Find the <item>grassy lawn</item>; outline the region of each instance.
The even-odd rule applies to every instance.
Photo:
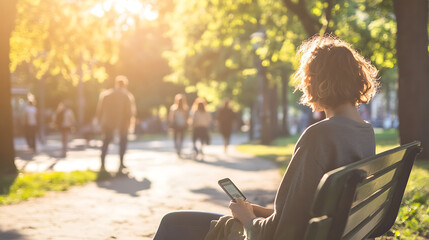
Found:
[[[56,172],[34,173],[21,173],[14,177],[0,177],[0,205],[3,205],[17,203],[31,198],[44,196],[49,191],[64,191],[75,185],[81,185],[90,181],[94,181],[100,178],[97,172],[91,171],[75,171],[71,172]]]
[[[429,160],[421,160],[415,162],[405,193],[395,224],[391,229],[389,233],[378,239],[429,239],[429,206],[428,202],[429,196]],[[256,143],[244,144],[237,147],[240,151],[252,154],[256,156],[270,159],[278,163],[281,170],[281,174],[283,174],[291,157],[294,146],[299,136],[293,136],[289,137],[276,139],[271,146],[259,145]],[[399,145],[398,140],[398,135],[396,130],[380,130],[376,129],[376,140],[377,144],[376,151],[378,153],[388,150]]]

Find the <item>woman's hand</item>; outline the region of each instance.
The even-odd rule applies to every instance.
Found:
[[[243,225],[245,225],[250,221],[255,218],[256,218],[256,216],[253,211],[253,208],[250,202],[244,200],[240,198],[235,198],[236,202],[232,201],[230,202],[229,207],[231,210],[233,217],[238,219]]]

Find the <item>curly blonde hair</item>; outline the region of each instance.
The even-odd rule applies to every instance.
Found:
[[[357,105],[364,103],[368,103],[375,94],[379,86],[377,79],[378,70],[347,43],[337,38],[330,35],[321,36],[317,35],[300,44],[297,55],[300,57],[300,65],[294,76],[297,85],[295,90],[300,90],[303,94],[299,103],[309,106],[314,110],[319,110],[323,108],[335,107],[348,102]]]

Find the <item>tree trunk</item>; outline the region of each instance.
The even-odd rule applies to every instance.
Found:
[[[271,117],[270,96],[271,91],[270,90],[269,84],[265,67],[262,66],[262,63],[260,63],[259,77],[262,85],[262,100],[261,119],[262,123],[261,128],[261,133],[260,137],[261,141],[261,144],[268,145],[270,144],[273,138],[272,133]]]
[[[45,116],[46,112],[46,75],[44,75],[38,82],[38,118],[39,134],[39,138],[42,144],[46,144],[46,124],[45,120],[46,120]]]
[[[84,124],[85,116],[85,110],[86,104],[84,91],[83,74],[82,68],[83,62],[82,57],[79,62],[78,73],[79,79],[77,87],[77,101],[76,99],[77,105],[77,125],[79,131]]]
[[[270,122],[271,128],[270,126],[271,134],[271,139],[274,139],[279,136],[278,117],[278,90],[277,83],[275,83],[270,89],[270,97],[269,101],[270,107]]]
[[[282,130],[281,132],[283,136],[289,136],[290,132],[289,134],[288,117],[288,99],[287,101],[288,93],[288,78],[286,77],[286,73],[283,73],[282,76],[282,111],[283,115],[282,120]]]
[[[254,140],[254,121],[255,115],[254,117],[255,113],[254,115],[255,107],[253,102],[251,105],[250,103],[250,112],[249,129],[249,141]]]
[[[259,88],[257,104],[255,111],[259,114],[259,119],[255,119],[254,123],[254,130],[259,131],[259,135],[255,133],[254,137],[261,140],[261,144],[268,145],[272,142],[272,136],[270,116],[271,113],[270,108],[270,90],[268,81],[267,76],[266,69],[263,65],[258,55],[257,56],[255,52],[254,57],[254,61],[257,71],[257,76]]]
[[[11,95],[11,87],[9,66],[10,62],[9,56],[10,50],[10,36],[14,26],[14,22],[16,11],[16,0],[0,1],[0,17],[1,21],[0,28],[0,117],[0,172],[0,176],[7,174],[15,174],[17,170],[14,162],[15,158],[14,144],[13,139],[13,123],[12,118]]]
[[[422,141],[423,151],[419,157],[429,158],[429,96],[428,91],[429,87],[428,74],[429,63],[428,44],[428,31],[427,27],[428,21],[428,0],[416,0],[412,1],[402,0],[394,0],[394,8],[397,21],[397,58],[399,73],[399,78],[398,97],[399,101],[398,108],[398,114],[400,123],[399,128],[400,143],[403,144],[416,140]]]
[[[310,12],[307,7],[306,2],[305,0],[299,0],[298,2],[290,0],[283,0],[283,4],[298,17],[304,29],[309,37],[312,36],[320,31],[323,26],[319,21],[316,16],[310,13]],[[332,11],[331,7],[326,10]],[[332,15],[329,11],[328,16]]]

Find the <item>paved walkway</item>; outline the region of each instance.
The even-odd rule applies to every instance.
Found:
[[[228,198],[217,185],[217,180],[226,177],[231,178],[247,197],[250,201],[264,205],[271,205],[281,177],[275,164],[263,159],[256,158],[236,151],[234,147],[225,155],[220,139],[214,138],[213,144],[205,148],[206,157],[204,163],[187,158],[179,159],[175,156],[171,139],[141,142],[130,142],[125,162],[130,172],[128,176],[88,184],[72,188],[65,192],[53,192],[44,197],[30,200],[19,204],[0,207],[0,239],[46,240],[85,239],[91,240],[116,239],[152,239],[162,216],[169,211],[178,210],[203,210],[229,214]],[[60,158],[60,145],[58,141],[51,140],[35,155],[26,152],[20,139],[16,139],[18,156],[15,162],[19,168],[31,171],[69,171],[77,169],[99,169],[99,151],[97,147],[85,148],[84,143],[78,140],[73,141],[67,158]],[[117,144],[112,144],[107,159],[107,170],[114,172],[118,169]],[[237,136],[233,139],[232,144],[243,142],[246,138]],[[187,141],[184,153],[190,156],[191,144]],[[100,142],[92,142],[94,146]]]

